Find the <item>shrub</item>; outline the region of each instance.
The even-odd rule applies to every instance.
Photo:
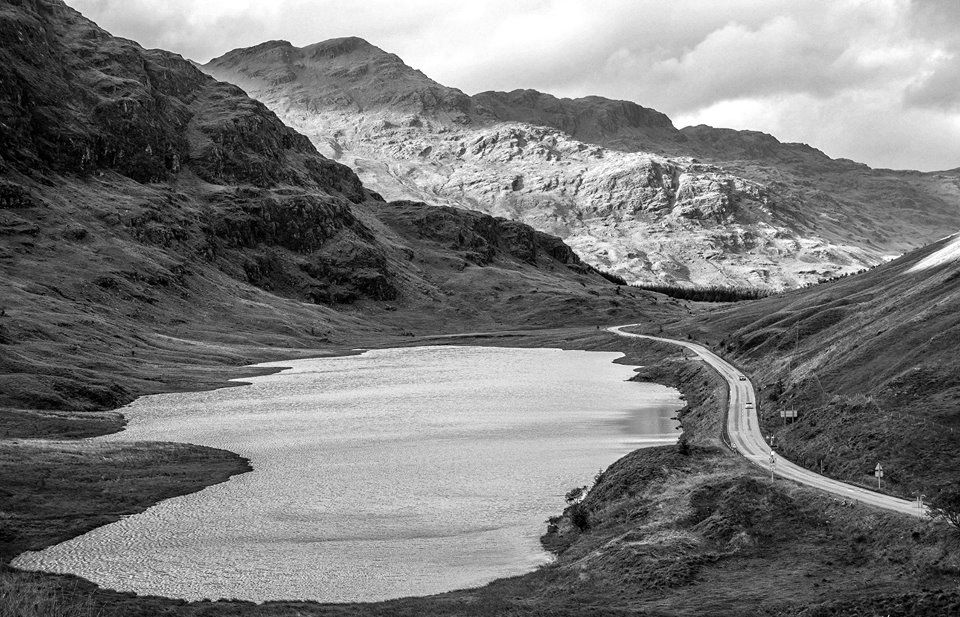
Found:
[[[568,504],[572,504],[579,501],[585,494],[587,489],[586,485],[581,487],[576,487],[568,491],[565,496],[565,499]]]
[[[612,283],[616,285],[625,286],[629,283],[621,276],[614,273],[603,270],[596,268],[592,268],[595,272]]]
[[[581,503],[576,503],[571,506],[569,514],[571,522],[579,531],[583,532],[589,529],[591,525],[590,524],[589,514],[586,509]]]
[[[954,486],[950,486],[940,490],[929,502],[931,514],[934,518],[940,518],[945,520],[957,530],[960,531],[960,487]]]

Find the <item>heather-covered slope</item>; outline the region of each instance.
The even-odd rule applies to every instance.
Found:
[[[808,145],[782,143],[763,133],[696,127],[677,130],[665,115],[630,102],[591,97],[564,100],[531,90],[481,93],[472,97],[434,82],[399,59],[358,38],[332,40],[300,49],[282,41],[230,52],[202,67],[214,76],[235,83],[276,111],[284,121],[307,134],[322,152],[353,167],[367,185],[389,197],[439,202],[513,218],[562,237],[591,264],[624,275],[628,280],[740,284],[772,288],[791,287],[862,269],[939,237],[943,228],[960,226],[960,173],[925,174],[872,169],[849,161],[833,160]]]

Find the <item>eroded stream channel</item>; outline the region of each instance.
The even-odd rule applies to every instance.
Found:
[[[362,355],[265,364],[292,368],[273,375],[248,379],[251,385],[206,392],[147,396],[122,409],[130,422],[126,431],[98,439],[181,441],[227,449],[249,458],[255,470],[194,494],[167,500],[145,511],[40,552],[23,554],[14,561],[16,567],[77,574],[109,588],[182,598],[307,599],[330,602],[377,600],[481,585],[496,578],[524,573],[549,560],[538,541],[548,516],[561,512],[565,490],[589,483],[597,472],[634,448],[676,440],[674,414],[682,406],[677,391],[659,385],[628,382],[634,369],[613,363],[619,353],[472,347],[422,347],[368,351]]]

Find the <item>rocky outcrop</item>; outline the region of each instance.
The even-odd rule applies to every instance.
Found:
[[[321,249],[326,242],[344,228],[353,228],[363,233],[369,241],[372,235],[358,223],[347,203],[320,199],[314,195],[304,194],[289,196],[275,196],[259,191],[238,190],[228,193],[221,193],[211,196],[211,203],[216,205],[211,208],[206,223],[211,239],[222,246],[236,248],[254,248],[260,245],[280,246],[297,253],[310,253]]]
[[[558,98],[532,89],[507,92],[486,91],[473,96],[474,104],[500,121],[517,122],[556,128],[585,142],[600,143],[624,133],[647,137],[651,142],[651,152],[657,141],[676,139],[677,132],[671,120],[665,114],[630,101],[612,100],[597,96],[591,96],[574,99]]]
[[[574,252],[556,237],[536,231],[527,225],[503,218],[498,218],[450,207],[431,207],[419,202],[398,201],[390,204],[390,219],[401,220],[418,237],[445,245],[449,250],[459,254],[468,262],[482,266],[492,263],[498,255],[505,254],[531,265],[537,265],[539,260],[551,259],[580,272],[586,272],[587,268]],[[406,216],[398,216],[401,212]]]
[[[22,186],[14,183],[0,181],[0,209],[19,209],[33,207],[36,203],[29,191]]]

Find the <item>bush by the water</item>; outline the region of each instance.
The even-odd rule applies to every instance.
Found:
[[[748,300],[755,300],[769,296],[771,292],[763,289],[742,287],[724,286],[684,286],[667,284],[633,283],[631,287],[662,294],[679,299],[706,302],[734,302]]]
[[[571,524],[581,532],[587,531],[592,526],[588,512],[582,503],[574,503],[570,508],[569,513]]]

